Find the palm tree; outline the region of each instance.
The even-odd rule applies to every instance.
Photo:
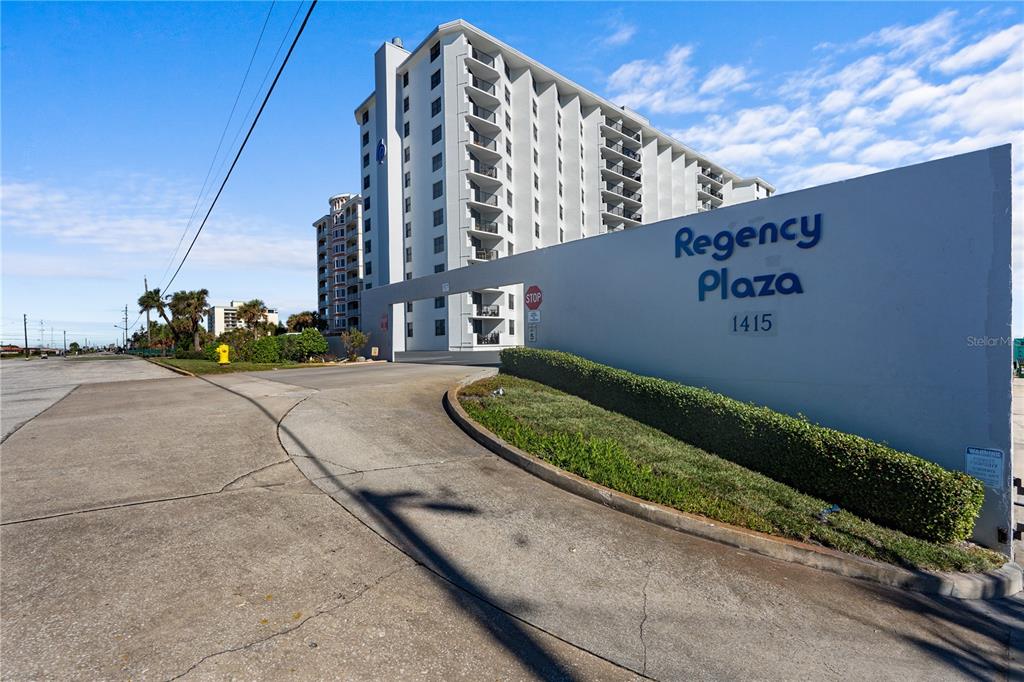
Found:
[[[173,322],[171,323],[175,330],[184,335],[192,335],[195,352],[201,350],[200,343],[200,334],[202,327],[202,322],[209,312],[208,297],[209,293],[207,289],[202,289],[191,291],[178,291],[172,295],[167,305],[173,315]]]
[[[244,323],[246,327],[252,330],[254,338],[258,337],[261,330],[262,324],[266,319],[268,310],[263,301],[259,299],[253,299],[242,304],[237,307],[237,317]]]
[[[299,332],[308,327],[317,327],[317,313],[310,311],[303,311],[289,316],[287,320],[287,327],[290,332]]]
[[[138,299],[139,313],[147,315],[147,326],[149,322],[149,311],[156,311],[166,324],[171,324],[166,314],[166,306],[159,288],[148,290]],[[152,335],[147,331],[147,342],[152,346]]]

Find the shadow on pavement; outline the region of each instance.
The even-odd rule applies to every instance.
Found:
[[[479,510],[471,506],[452,504],[440,499],[431,499],[414,490],[386,494],[347,486],[340,478],[350,474],[338,475],[328,470],[296,434],[282,424],[294,405],[278,420],[269,410],[250,397],[200,376],[201,380],[250,402],[273,422],[279,432],[286,433],[307,458],[325,475],[321,478],[331,480],[356,500],[395,540],[389,538],[346,508],[353,517],[378,536],[439,576],[453,603],[479,623],[495,641],[516,658],[538,678],[546,680],[574,680],[574,675],[544,649],[526,628],[524,623],[503,610],[496,598],[459,568],[399,514],[400,509],[428,509],[451,514],[478,514]],[[471,598],[481,601],[490,608],[483,608]]]

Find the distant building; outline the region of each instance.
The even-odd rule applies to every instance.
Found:
[[[237,317],[237,308],[247,301],[232,300],[228,306],[213,306],[208,315],[207,328],[214,336],[218,336],[222,333],[247,326]],[[268,308],[263,320],[276,326],[280,323],[277,309]]]
[[[339,194],[329,198],[330,212],[313,223],[316,230],[318,280],[318,308],[320,317],[328,323],[327,335],[336,335],[347,329],[360,327],[360,293],[363,287],[364,268],[363,255],[372,251],[372,243],[368,238],[364,244],[363,236],[364,232],[362,198],[357,194]],[[368,237],[372,225],[366,222],[365,228]],[[365,273],[369,275],[371,266],[367,263]]]

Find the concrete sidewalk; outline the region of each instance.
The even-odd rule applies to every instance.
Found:
[[[11,435],[0,454],[0,597],[3,607],[0,653],[4,679],[598,679],[1006,679],[1010,633],[1021,622],[1024,605],[1019,599],[970,603],[902,593],[741,552],[644,523],[552,488],[482,449],[451,423],[440,404],[444,388],[480,368],[397,365],[223,375],[209,381],[184,377],[83,386]]]

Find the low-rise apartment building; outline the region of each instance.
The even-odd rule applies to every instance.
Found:
[[[245,323],[237,317],[237,309],[247,301],[233,300],[226,306],[212,306],[208,314],[207,323],[207,330],[216,337],[226,332],[239,328],[245,328]],[[263,320],[275,326],[279,325],[279,315],[277,309],[268,308]]]
[[[398,38],[381,46],[375,56],[375,90],[354,112],[359,129],[364,237],[363,265],[367,281],[381,285],[504,257],[516,253],[771,195],[775,188],[759,178],[742,178],[652,126],[646,118],[605,100],[462,20],[439,25],[415,50],[406,50]],[[408,303],[404,320],[407,350],[467,350],[518,345],[522,342],[522,286],[510,286]]]

